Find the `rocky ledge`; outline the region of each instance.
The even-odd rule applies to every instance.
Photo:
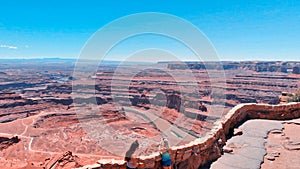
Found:
[[[181,169],[196,169],[219,158],[224,151],[224,146],[227,140],[232,136],[234,132],[234,128],[240,125],[244,122],[250,119],[259,119],[282,120],[286,120],[298,118],[300,117],[300,103],[293,103],[276,105],[260,104],[253,104],[240,104],[231,109],[227,115],[219,121],[215,122],[215,126],[205,137],[197,139],[185,145],[171,147],[171,157],[176,167]],[[95,164],[87,165],[80,168],[81,169],[94,169],[105,168],[118,169],[126,168],[126,163],[122,160],[109,159],[111,160],[100,160]],[[138,161],[139,165],[138,168],[160,168],[161,163],[160,154],[157,152],[147,156],[139,156]]]

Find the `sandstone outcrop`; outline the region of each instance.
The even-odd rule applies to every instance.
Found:
[[[58,169],[69,168],[80,167],[79,161],[79,157],[75,155],[71,154],[73,153],[69,151],[61,155],[58,155],[51,159],[47,162],[44,168],[47,169]]]
[[[174,108],[176,110],[180,112],[181,104],[181,98],[180,94],[174,93],[176,92],[173,92],[169,93],[166,95],[167,99],[166,107],[170,108]]]
[[[16,136],[11,138],[0,137],[0,151],[2,151],[2,150],[7,148],[12,145],[17,143],[21,140]]]

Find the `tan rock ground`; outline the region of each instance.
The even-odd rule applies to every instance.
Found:
[[[271,169],[275,168],[286,169],[299,169],[300,167],[300,136],[299,131],[300,133],[300,119],[299,119],[292,122],[286,123],[284,125],[284,130],[282,131],[274,131],[269,134],[266,145],[267,150],[267,154],[264,159],[264,163],[261,166],[262,169]]]
[[[215,169],[258,169],[263,161],[264,157],[266,153],[265,145],[267,136],[270,131],[276,130],[280,130],[284,127],[280,121],[270,120],[264,120],[258,119],[256,120],[248,120],[238,128],[242,131],[242,135],[238,135],[233,137],[227,141],[224,150],[225,153],[216,161],[212,164],[210,168]]]
[[[219,169],[219,168],[228,169],[256,169],[260,168],[265,169],[272,169],[276,168],[285,169],[300,169],[300,137],[299,133],[300,129],[300,119],[297,119],[289,121],[261,120],[251,120],[247,121],[243,124],[237,129],[243,134],[237,135],[228,140],[224,148],[224,154],[217,161],[213,162],[210,168]]]

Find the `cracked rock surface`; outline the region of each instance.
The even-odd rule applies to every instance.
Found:
[[[221,168],[224,169],[255,169],[260,168],[261,164],[264,160],[264,156],[265,156],[267,152],[265,146],[267,137],[269,132],[275,130],[283,130],[283,125],[281,121],[265,120],[249,120],[239,127],[243,134],[238,136],[235,136],[228,140],[226,144],[225,149],[230,149],[233,151],[229,153],[224,153],[220,158],[211,165],[211,169],[217,169]]]

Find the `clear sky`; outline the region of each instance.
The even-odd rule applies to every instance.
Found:
[[[193,1],[183,0],[179,1],[169,0],[153,0],[149,1],[143,0],[129,0],[125,1],[111,0],[97,0],[93,1],[87,0],[83,1],[53,0],[36,1],[30,0],[8,0],[0,2],[0,58],[18,58],[51,57],[76,58],[79,54],[82,47],[93,33],[103,26],[116,19],[131,14],[145,12],[160,12],[172,14],[187,20],[195,25],[208,37],[215,47],[221,60],[300,60],[300,0],[279,0],[247,0],[226,0],[205,1],[197,0]],[[134,51],[147,47],[167,48],[166,44],[168,40],[149,36],[133,39],[126,41],[109,54],[117,60],[119,55],[126,55]],[[190,54],[181,50],[181,54],[188,60]],[[174,44],[174,48],[168,48],[169,51],[181,49]]]

